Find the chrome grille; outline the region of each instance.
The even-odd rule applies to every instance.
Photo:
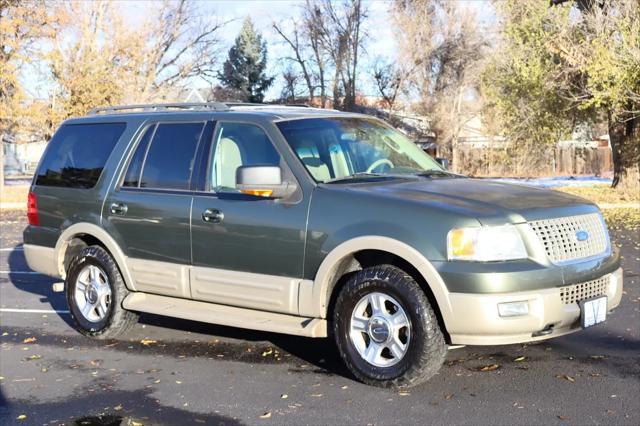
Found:
[[[605,295],[610,281],[610,275],[607,275],[591,281],[563,287],[560,288],[560,297],[564,305],[578,303],[583,300],[599,296]]]
[[[593,213],[584,215],[564,217],[528,222],[542,243],[551,262],[557,264],[596,256],[605,253],[609,246],[608,235],[603,221],[599,213]],[[588,233],[588,238],[583,241],[578,241],[578,235],[581,231]]]

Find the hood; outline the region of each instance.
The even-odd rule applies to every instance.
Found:
[[[474,217],[484,224],[518,223],[547,218],[590,213],[598,210],[595,205],[579,197],[551,190],[535,188],[522,185],[467,178],[443,178],[404,177],[400,178],[379,179],[342,184],[329,184],[336,187],[341,186],[344,190],[423,204],[433,208],[444,209],[466,216]]]

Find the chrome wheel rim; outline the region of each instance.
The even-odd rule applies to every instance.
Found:
[[[406,354],[409,347],[411,334],[411,327],[409,319],[399,302],[390,296],[379,292],[373,292],[361,298],[355,306],[351,316],[350,325],[350,339],[358,353],[366,362],[377,367],[390,367],[401,361]]]
[[[107,316],[111,301],[111,288],[106,273],[100,268],[94,265],[87,265],[79,272],[75,285],[75,296],[74,300],[79,311],[84,318],[91,322],[99,322]]]

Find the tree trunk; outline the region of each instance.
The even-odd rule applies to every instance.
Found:
[[[612,153],[612,158],[614,173],[612,184],[612,188],[617,187],[622,181],[626,179],[629,171],[639,169],[638,160],[640,157],[640,147],[638,143],[639,136],[638,135],[639,129],[637,128],[640,120],[637,118],[631,118],[624,121],[620,121],[615,118],[610,110],[608,113],[608,129]],[[638,185],[638,182],[633,182],[634,185]],[[636,179],[635,175],[632,179]]]

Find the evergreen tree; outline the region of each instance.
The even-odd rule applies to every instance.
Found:
[[[264,98],[264,93],[273,83],[274,78],[266,75],[265,71],[267,63],[267,46],[260,33],[256,31],[250,18],[246,18],[239,34],[229,52],[222,71],[218,73],[218,77],[225,88],[236,90],[241,93],[245,100],[252,102],[262,102]]]

